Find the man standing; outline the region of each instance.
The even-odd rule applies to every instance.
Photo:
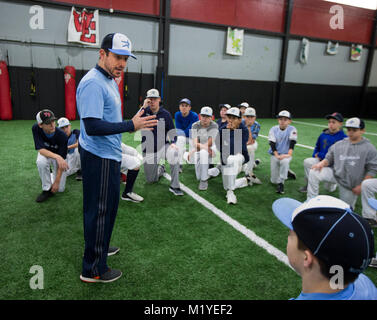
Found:
[[[169,189],[174,195],[179,196],[185,195],[180,188],[179,177],[180,156],[178,148],[176,144],[176,133],[174,124],[170,112],[166,110],[163,106],[160,106],[161,98],[157,89],[149,89],[146,98],[144,101],[142,109],[145,110],[145,116],[151,115],[155,115],[159,122],[157,126],[150,132],[142,133],[142,143],[144,162],[144,173],[148,183],[153,183],[158,181],[165,171],[165,166],[160,164],[161,159],[167,160],[170,165],[171,173],[171,183]]]
[[[66,178],[66,170],[68,169],[68,165],[66,161],[67,149],[67,142],[68,138],[62,130],[56,128],[55,121],[56,119],[53,112],[47,109],[45,109],[37,113],[36,117],[37,123],[33,125],[32,130],[35,146],[35,148],[38,152],[37,161],[36,161],[39,174],[42,184],[42,193],[37,197],[36,202],[42,202],[46,200],[57,192],[63,192],[65,188]],[[52,178],[50,171],[51,166],[52,168]]]
[[[122,121],[121,104],[118,87],[114,78],[119,77],[126,66],[129,56],[136,58],[131,52],[131,42],[125,35],[118,33],[112,33],[104,36],[99,53],[99,63],[85,75],[78,86],[76,97],[81,129],[79,140],[83,182],[83,203],[85,248],[80,279],[85,282],[111,282],[120,278],[123,272],[112,269],[107,266],[107,256],[118,252],[119,248],[109,246],[111,236],[118,208],[120,188],[119,180],[120,174],[120,166],[122,158],[121,137],[121,132],[131,132],[144,128],[148,128],[156,125],[158,121],[152,120],[154,116],[141,118],[143,111],[135,115],[131,121]]]

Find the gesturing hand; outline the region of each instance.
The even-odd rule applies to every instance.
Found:
[[[134,125],[135,131],[142,129],[148,130],[152,130],[154,126],[156,126],[158,122],[158,120],[155,120],[156,116],[157,115],[153,115],[144,117],[141,116],[144,114],[145,110],[143,108],[142,110],[135,114],[135,115],[132,119]]]

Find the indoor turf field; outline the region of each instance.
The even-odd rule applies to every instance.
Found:
[[[297,296],[301,289],[301,280],[293,270],[201,204],[199,196],[260,238],[266,240],[270,248],[276,248],[285,254],[288,231],[274,216],[271,209],[272,202],[280,197],[269,180],[270,164],[266,137],[270,128],[277,123],[276,119],[257,119],[261,126],[256,155],[263,162],[253,171],[264,183],[235,191],[238,201],[237,205],[227,205],[221,175],[209,181],[208,191],[199,191],[193,165],[184,165],[183,172],[180,176],[180,182],[194,193],[178,198],[168,191],[169,181],[164,178],[154,185],[146,184],[142,168],[133,190],[145,198],[144,202],[137,204],[121,200],[113,233],[111,244],[121,247],[121,251],[108,259],[109,266],[123,270],[123,277],[118,281],[107,285],[82,283],[79,278],[83,251],[82,186],[72,175],[68,178],[65,192],[57,195],[43,203],[36,203],[35,199],[42,189],[36,165],[36,155],[31,130],[34,121],[28,120],[0,121],[1,149],[0,166],[1,174],[0,249],[2,253],[0,299],[74,299],[179,300],[239,299],[244,300],[288,299]],[[328,121],[324,119],[294,119],[292,124],[298,129],[298,140],[290,167],[297,175],[297,180],[286,180],[284,196],[304,201],[307,196],[297,190],[304,184],[303,160],[312,154],[311,148]],[[43,289],[31,289],[30,282],[33,276],[29,269],[36,265],[42,267],[44,276]],[[377,120],[366,120],[366,136],[377,148]],[[139,146],[138,135],[123,134],[123,142],[135,147]],[[377,269],[368,268],[366,273],[377,285]],[[72,121],[72,128],[79,128],[79,121]],[[357,203],[356,212],[361,213],[360,198]],[[330,194],[322,188],[321,194]]]

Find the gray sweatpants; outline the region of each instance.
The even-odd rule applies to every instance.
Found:
[[[334,176],[332,168],[328,167],[324,167],[321,171],[317,170],[311,169],[309,173],[308,185],[307,192],[307,200],[316,197],[319,193],[319,186],[321,181],[326,182],[332,184],[336,184],[337,182]],[[354,209],[358,196],[352,192],[352,190],[346,188],[338,184],[339,188],[339,198],[350,205]]]
[[[171,187],[176,188],[180,188],[179,177],[179,168],[180,164],[179,153],[178,149],[166,143],[165,148],[161,148],[160,150],[155,153],[148,153],[144,155],[144,172],[146,179],[147,183],[153,183],[158,181],[162,175],[163,171],[160,162],[162,160],[167,160],[170,166],[171,172]]]

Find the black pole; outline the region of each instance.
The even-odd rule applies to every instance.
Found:
[[[162,75],[163,71],[163,61],[164,33],[164,21],[163,17],[164,11],[164,1],[160,1],[159,18],[159,26],[158,47],[158,58],[157,56],[158,62],[157,60],[156,74],[154,86],[156,88],[161,92]]]
[[[374,56],[375,46],[377,38],[377,11],[376,9],[374,17],[372,33],[371,32],[370,46],[368,50],[368,55],[364,75],[362,88],[360,100],[359,117],[363,117],[366,116],[367,102],[368,87],[370,78]]]
[[[292,17],[293,5],[294,0],[287,0],[286,10],[285,17],[285,21],[284,32],[282,49],[281,56],[280,68],[279,77],[276,90],[276,95],[275,104],[271,116],[274,117],[277,113],[280,107],[281,99],[281,93],[284,85],[285,79],[286,68],[287,60],[288,49],[290,36],[290,29]]]
[[[164,36],[164,42],[163,69],[163,96],[164,104],[167,108],[169,104],[169,87],[168,78],[169,72],[168,68],[169,62],[169,57],[170,35],[170,11],[171,1],[169,0],[165,0],[165,15]]]

